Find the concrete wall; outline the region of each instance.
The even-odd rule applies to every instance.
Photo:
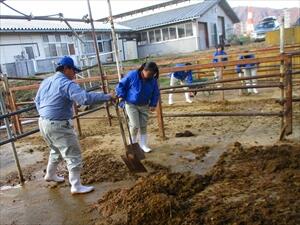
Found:
[[[10,63],[15,62],[15,56],[20,55],[21,55],[22,51],[25,51],[25,47],[29,47],[31,46],[33,47],[34,55],[35,55],[37,59],[46,57],[45,56],[43,45],[42,38],[41,34],[26,33],[1,33],[0,38],[0,54],[1,64]]]
[[[196,41],[195,37],[191,36],[192,37],[187,37],[179,39],[172,40],[161,42],[138,46],[138,52],[139,58],[143,58],[148,56],[149,55],[157,56],[169,54],[175,54],[195,51],[196,49]]]

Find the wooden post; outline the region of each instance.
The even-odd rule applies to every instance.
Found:
[[[280,47],[279,45],[280,54],[283,55],[284,53],[284,18],[283,16],[281,21],[280,28]],[[281,60],[280,63],[280,75],[281,73],[280,82],[284,82],[285,71],[284,60]],[[281,122],[281,128],[282,130],[286,130],[285,122],[284,121],[284,117],[282,117]],[[281,95],[280,97],[282,101],[285,97],[285,95],[284,88],[281,88]],[[285,106],[283,104],[283,111],[285,110]]]
[[[223,102],[225,100],[224,89],[221,93],[221,98]],[[221,72],[220,76],[221,74],[220,80],[223,80],[223,73],[224,67],[221,67]],[[224,87],[224,83],[220,84],[223,86],[221,87]]]
[[[8,80],[6,75],[2,74],[1,77],[3,81],[4,95],[4,102],[6,102],[8,103],[8,107],[11,112],[14,111],[12,105],[13,105],[11,96],[10,95],[11,92],[10,92]],[[19,131],[17,124],[17,121],[16,116],[13,116],[11,120],[13,124],[13,130],[16,135]]]
[[[292,134],[293,127],[292,122],[293,124],[293,119],[292,100],[292,76],[292,57],[291,55],[287,55],[287,56],[285,59],[285,66],[286,70],[285,71],[285,80],[284,84],[285,88],[285,97],[286,95],[285,108],[284,114],[285,120],[285,127],[286,125],[285,134],[286,136]]]
[[[14,141],[12,141],[11,144],[14,157],[17,169],[20,182],[21,185],[23,185],[25,180],[24,179],[20,164],[17,153]],[[7,110],[5,105],[5,101],[4,100],[2,91],[0,91],[0,110],[2,115],[7,114]],[[10,128],[10,123],[8,117],[4,118],[4,122],[6,127],[7,135],[9,139],[13,138],[13,135]]]
[[[164,140],[166,139],[164,125],[163,114],[161,101],[161,97],[160,95],[158,103],[156,108],[157,118],[159,129],[160,137]]]
[[[81,126],[79,117],[76,117],[75,119],[74,117],[75,127],[77,131],[79,136],[82,136]],[[78,111],[76,103],[74,103],[73,106],[73,108],[75,116],[79,115],[78,114]]]
[[[16,99],[15,92],[11,91],[8,92],[10,93],[11,105],[12,111],[17,111],[18,109],[16,102]],[[21,123],[19,114],[14,116],[16,125],[17,132],[18,134],[22,134],[23,132],[22,124]]]

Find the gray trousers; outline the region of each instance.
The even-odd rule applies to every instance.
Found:
[[[71,120],[58,121],[39,118],[39,125],[40,131],[44,139],[47,143],[50,148],[49,162],[54,163],[59,163],[63,158],[66,162],[69,171],[76,169],[76,170],[81,168],[81,160],[82,162],[81,156],[80,145],[76,134],[73,128]]]
[[[147,132],[147,125],[149,113],[149,106],[147,105],[141,106],[135,105],[128,103],[126,103],[125,106],[126,111],[129,118],[129,122],[130,130],[132,136],[136,136],[138,133],[139,130],[141,135],[148,133]]]

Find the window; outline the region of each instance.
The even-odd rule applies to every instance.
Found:
[[[74,44],[68,44],[69,52],[70,55],[75,55],[75,49]]]
[[[141,44],[147,44],[148,42],[147,32],[142,32],[141,35]]]
[[[149,39],[150,43],[156,42],[155,41],[154,31],[152,30],[153,31],[149,31]]]
[[[34,59],[34,54],[33,47],[29,46],[31,47],[25,47],[25,50],[28,57],[28,59]]]
[[[102,40],[102,36],[103,35],[99,34],[95,37],[97,37],[97,40]]]
[[[193,36],[193,30],[192,23],[186,23],[185,26],[186,33],[186,37],[191,36]]]
[[[56,50],[56,45],[54,44],[49,44],[49,53],[51,57],[54,56],[58,56],[57,49]]]
[[[156,42],[160,42],[162,40],[161,35],[161,30],[159,29],[157,30],[155,30],[155,40]]]
[[[49,42],[49,39],[47,34],[43,34],[42,36],[43,42]]]
[[[56,42],[55,35],[48,35],[49,42]]]
[[[102,42],[98,42],[98,46],[99,52],[103,52],[103,47]]]
[[[178,26],[177,24],[178,36],[180,38],[186,37],[185,36],[185,25],[183,24],[179,24]]]
[[[63,55],[62,52],[61,44],[56,44],[56,51],[58,56],[62,56]]]
[[[168,28],[163,28],[162,31],[163,36],[163,40],[165,41],[170,39],[169,36],[169,32]]]
[[[218,44],[217,33],[217,28],[215,23],[211,23],[210,25],[211,35],[212,45],[214,46]]]
[[[177,38],[176,27],[170,27],[169,29],[170,35],[170,39],[176,39]]]
[[[57,42],[61,42],[61,38],[59,34],[56,34],[55,37],[55,41]]]
[[[91,54],[95,53],[95,49],[93,43],[94,42],[86,42],[84,45],[84,50],[85,54]]]
[[[61,49],[62,55],[68,55],[69,54],[68,47],[67,43],[62,43],[61,45]]]

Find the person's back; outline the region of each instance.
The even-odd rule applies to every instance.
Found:
[[[41,117],[49,119],[56,120],[70,119],[72,116],[72,107],[73,101],[65,96],[67,95],[62,92],[67,91],[68,87],[72,81],[71,81],[61,73],[58,72],[54,75],[46,79],[42,82],[36,97],[36,101],[39,101],[38,107],[38,111]]]

